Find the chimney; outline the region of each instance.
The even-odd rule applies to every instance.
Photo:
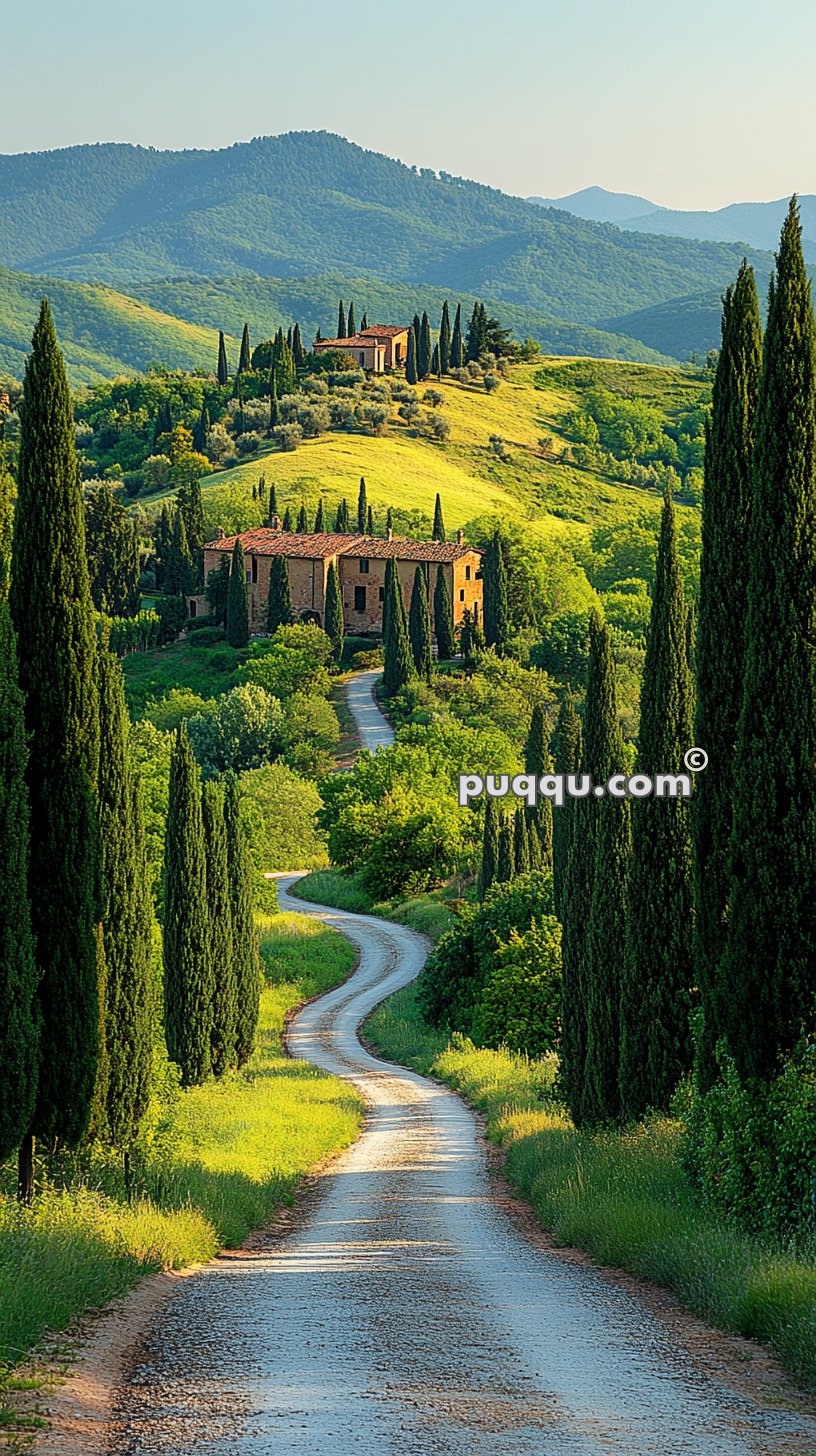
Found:
[[[274,531],[280,531],[281,527],[281,522],[279,517],[277,514],[273,514],[270,518],[269,523],[269,528]]]
[[[386,534],[386,538],[389,542],[393,540],[393,528],[389,527]]]
[[[462,529],[458,529],[456,537],[457,545],[462,546],[465,540],[464,533]]]
[[[224,527],[219,525],[217,528],[216,539],[220,541],[225,539],[226,533]]]

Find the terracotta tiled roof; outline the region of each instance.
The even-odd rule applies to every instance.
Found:
[[[300,534],[265,528],[257,528],[240,534],[245,553],[261,556],[285,555],[291,557],[324,559],[343,553],[343,549],[350,549],[360,538],[351,534],[323,533],[308,533]],[[234,549],[236,536],[231,536],[205,544],[205,550],[228,554]]]
[[[320,340],[317,346],[318,348],[325,347],[341,348],[346,347],[375,347],[377,340],[369,336],[370,331],[365,335],[357,334],[343,338],[324,339]]]
[[[424,541],[417,541],[406,538],[396,537],[389,541],[381,537],[359,537],[340,554],[382,559],[394,558],[402,560],[451,563],[476,550],[473,546],[454,542]]]
[[[360,331],[362,337],[370,336],[386,338],[393,337],[408,332],[408,326],[384,326],[374,325]]]
[[[285,555],[292,558],[325,559],[335,556],[350,555],[375,559],[396,559],[406,561],[451,563],[477,549],[469,545],[452,542],[420,541],[397,537],[389,541],[385,538],[333,533],[296,533],[277,531],[270,528],[257,528],[240,534],[245,554],[264,556]],[[207,543],[204,550],[231,554],[237,538],[232,536]]]

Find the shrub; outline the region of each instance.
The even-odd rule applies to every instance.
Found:
[[[329,386],[325,379],[318,376],[309,376],[304,379],[302,385],[302,389],[304,393],[314,396],[327,396],[329,393]]]
[[[469,369],[466,367],[458,367],[450,370],[450,376],[461,384],[465,384],[469,383],[471,376]]]
[[[423,395],[423,403],[430,408],[434,409],[441,407],[444,403],[444,394],[440,391],[433,388],[428,388]]]
[[[316,438],[329,428],[329,410],[323,403],[317,403],[313,405],[301,407],[299,418],[304,438]]]
[[[277,426],[274,431],[274,436],[282,450],[289,452],[295,451],[303,438],[303,431],[299,423],[291,423]]]
[[[473,1032],[475,1041],[496,1048],[503,1046],[535,1058],[555,1049],[558,1035],[561,988],[561,927],[555,916],[536,918],[523,934],[513,928],[507,941],[498,941],[474,1016]]]
[[[188,625],[189,640],[191,648],[207,648],[226,641],[226,634],[224,628],[209,624],[203,625],[197,623],[193,632],[191,629],[193,624]]]
[[[354,653],[351,659],[351,664],[355,670],[359,671],[383,666],[384,656],[382,647],[372,647]]]
[[[204,714],[197,713],[188,720],[188,731],[193,750],[204,775],[209,778],[230,771],[238,772],[257,767],[268,762],[281,751],[284,739],[284,714],[280,702],[262,688],[252,683],[244,683],[234,688],[217,700],[213,709]]]
[[[495,455],[502,460],[506,460],[508,453],[506,440],[502,437],[498,435],[491,435],[489,438],[490,445]]]
[[[443,442],[449,438],[451,433],[451,426],[449,420],[443,416],[435,413],[429,416],[429,425],[433,438],[441,442]]]
[[[486,392],[491,393],[498,389],[501,381],[496,373],[489,372],[484,375],[483,385]]]
[[[260,871],[305,869],[324,865],[327,861],[325,838],[315,822],[320,800],[317,788],[281,761],[243,772],[240,779],[240,800],[242,817],[248,830],[250,851],[255,866]]]
[[[236,448],[239,454],[247,456],[257,454],[261,449],[265,443],[260,434],[254,431],[246,431],[239,436],[236,442]]]
[[[187,619],[187,607],[185,599],[180,596],[162,598],[158,605],[159,625],[157,640],[159,646],[175,641],[185,626]]]

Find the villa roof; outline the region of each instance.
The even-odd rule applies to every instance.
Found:
[[[408,332],[409,325],[397,326],[387,326],[375,325],[373,326],[368,326],[360,331],[361,336],[373,336],[387,338],[394,337]]]
[[[261,556],[283,555],[293,558],[320,559],[349,555],[375,559],[395,559],[405,561],[451,563],[478,549],[464,543],[431,541],[417,541],[403,537],[387,538],[337,533],[294,533],[262,527],[242,533],[240,538],[245,553]],[[207,543],[204,550],[230,554],[237,539],[235,535]]]
[[[364,335],[359,333],[342,338],[321,339],[316,347],[331,347],[335,348],[352,347],[376,347],[377,339],[370,336],[370,330]]]

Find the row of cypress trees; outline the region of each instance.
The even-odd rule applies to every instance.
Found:
[[[299,369],[302,364],[305,353],[299,324],[296,322],[285,335],[280,327],[273,339],[272,361],[270,371],[270,395],[275,384],[278,394],[289,392],[288,388],[280,388],[279,372],[284,349],[288,351],[293,371]],[[244,323],[242,333],[236,377],[236,382],[240,382],[240,376],[251,371],[258,361],[258,349],[253,357],[251,349],[248,323]],[[219,385],[226,386],[230,377],[224,332],[219,330],[219,339],[216,377]],[[195,448],[203,448],[198,443]]]
[[[697,741],[709,754],[692,799],[568,800],[555,819],[554,848],[556,908],[564,926],[562,1070],[565,1095],[578,1124],[637,1118],[648,1108],[666,1109],[679,1081],[695,1061],[699,1086],[705,1094],[723,1072],[722,1053],[731,1058],[745,1087],[758,1087],[773,1075],[812,1025],[816,1003],[816,570],[816,368],[812,307],[795,198],[786,220],[771,286],[764,342],[753,275],[745,262],[724,300],[722,336],[706,452],[699,632],[694,644],[680,570],[674,510],[669,496],[664,503],[642,689],[637,768],[646,774],[681,772],[684,750]],[[556,771],[589,773],[596,783],[627,767],[618,721],[609,629],[595,616],[590,623],[589,669],[583,726],[570,696],[562,703],[553,741]],[[701,1013],[692,1038],[692,1013],[698,997]]]
[[[247,840],[240,817],[237,780],[230,774],[223,785],[214,781],[203,786],[184,723],[177,730],[171,757],[164,876],[164,1015],[168,1054],[179,1066],[183,1085],[193,1085],[245,1064],[252,1051],[258,1018],[261,980],[257,939],[253,919],[252,871]]]
[[[439,659],[448,661],[455,653],[455,640],[451,600],[442,564],[438,564],[434,593],[432,622],[426,575],[421,565],[416,566],[412,587],[410,609],[406,615],[402,585],[396,561],[390,557],[386,563],[383,611],[384,688],[388,696],[394,695],[414,677],[429,683],[432,673],[434,628]]]
[[[481,901],[494,883],[509,883],[515,876],[541,869],[553,869],[553,816],[551,800],[543,798],[534,806],[518,807],[510,817],[502,812],[496,798],[488,796],[485,805],[479,891]],[[545,711],[539,703],[533,709],[524,748],[524,771],[538,779],[552,770]]]
[[[405,365],[406,382],[413,385],[431,376],[440,377],[463,365],[466,355],[461,316],[461,304],[457,305],[453,327],[451,327],[449,307],[446,299],[443,308],[437,342],[433,344],[429,319],[426,311],[421,317],[416,313],[408,330],[407,355]]]

